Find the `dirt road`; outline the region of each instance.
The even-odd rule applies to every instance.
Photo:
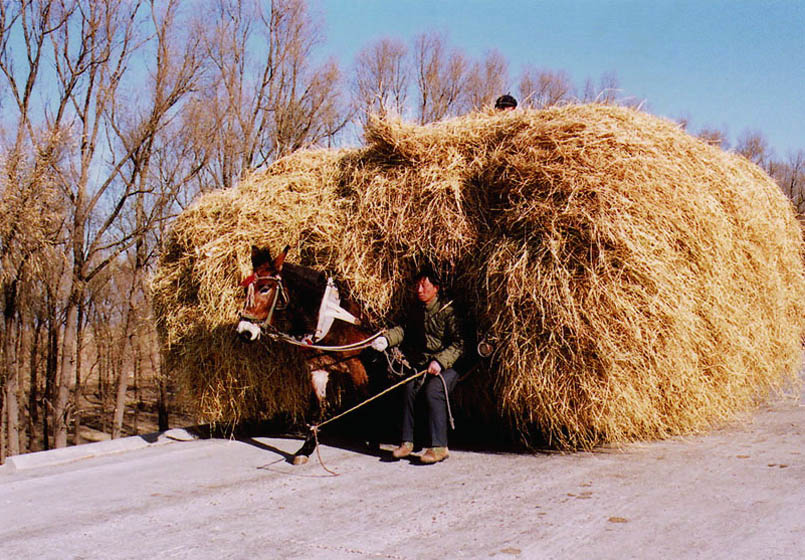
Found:
[[[454,450],[450,460],[433,466],[418,466],[406,460],[397,462],[339,447],[323,445],[321,452],[327,466],[340,474],[332,477],[314,460],[302,467],[292,467],[284,458],[298,447],[297,440],[261,438],[243,442],[215,439],[162,444],[63,465],[0,473],[0,559],[188,558],[193,560],[234,558],[385,559],[485,558],[730,558],[755,559],[802,558],[805,551],[805,463],[803,454],[805,407],[790,399],[762,409],[749,423],[702,436],[629,446],[625,449],[573,454],[514,454]]]

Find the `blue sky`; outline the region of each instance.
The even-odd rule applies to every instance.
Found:
[[[351,67],[357,52],[373,40],[390,36],[409,41],[422,31],[446,31],[450,44],[477,58],[495,48],[508,59],[512,91],[517,90],[515,81],[524,64],[568,72],[579,88],[588,77],[596,81],[607,71],[616,73],[624,95],[644,101],[649,112],[675,119],[687,118],[693,132],[707,126],[725,129],[732,144],[746,129],[762,132],[779,159],[805,146],[805,0],[598,0],[532,1],[430,0],[312,0],[312,7],[323,15],[327,35],[323,50],[338,57],[344,68]]]

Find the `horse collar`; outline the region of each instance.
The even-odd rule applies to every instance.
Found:
[[[313,341],[316,342],[324,338],[328,333],[335,319],[338,319],[354,325],[360,324],[360,320],[346,310],[341,307],[339,291],[332,278],[328,277],[327,284],[322,299],[318,315],[318,320],[316,330],[313,336]]]

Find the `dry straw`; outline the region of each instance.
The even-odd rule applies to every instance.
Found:
[[[405,305],[405,285],[414,267],[426,260],[441,268],[480,326],[497,340],[497,352],[460,400],[470,413],[500,420],[531,443],[544,440],[560,448],[578,448],[700,431],[749,410],[770,394],[796,384],[805,324],[805,280],[801,232],[791,206],[772,180],[752,163],[689,136],[674,123],[631,109],[597,105],[576,105],[539,111],[481,112],[426,126],[374,119],[367,127],[365,149],[299,152],[230,190],[207,195],[177,219],[154,280],[158,317],[171,368],[191,405],[207,420],[226,421],[283,414],[302,419],[310,396],[303,365],[295,350],[276,345],[247,348],[235,341],[232,332],[241,296],[236,284],[249,270],[249,244],[294,247],[290,259],[335,273],[381,326],[392,321]]]

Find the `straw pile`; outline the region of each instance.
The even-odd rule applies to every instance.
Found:
[[[463,407],[500,419],[531,443],[543,439],[561,448],[578,448],[699,431],[729,419],[797,381],[805,323],[805,281],[801,232],[790,204],[770,178],[748,161],[692,138],[673,123],[631,109],[596,105],[576,105],[539,111],[481,112],[423,127],[396,121],[373,120],[367,128],[365,149],[300,152],[229,191],[208,194],[176,220],[154,281],[157,311],[170,365],[191,404],[207,419],[221,421],[286,413],[300,419],[309,400],[304,368],[294,351],[277,345],[246,350],[231,335],[241,297],[236,284],[249,270],[249,244],[295,247],[289,259],[333,272],[380,325],[391,323],[405,305],[405,286],[414,267],[427,260],[449,276],[456,292],[482,329],[497,339],[497,352],[472,383],[489,390],[493,399],[463,396]]]

